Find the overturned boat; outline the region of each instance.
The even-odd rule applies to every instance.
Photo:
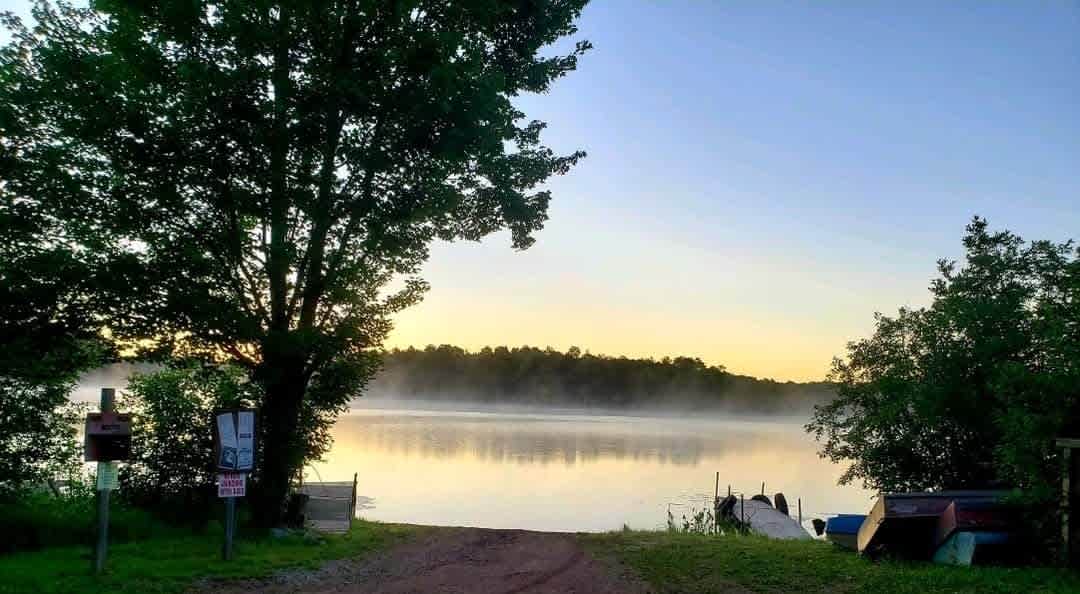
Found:
[[[858,545],[857,540],[859,529],[867,516],[864,514],[841,514],[828,518],[826,521],[824,531],[825,539],[845,549],[856,550]]]
[[[969,564],[975,559],[977,551],[982,545],[989,558],[991,549],[1006,544],[1013,524],[1013,511],[1004,501],[1006,491],[943,491],[912,493],[882,493],[858,530],[857,547],[860,553],[869,556],[888,554],[913,559],[931,560],[942,547],[946,548],[937,560],[950,563]]]

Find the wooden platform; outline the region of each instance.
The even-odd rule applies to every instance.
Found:
[[[304,509],[305,522],[315,530],[332,533],[343,533],[348,531],[351,524],[351,519],[355,516],[356,498],[356,481],[355,476],[353,482],[325,482],[305,483],[297,488],[297,492],[308,495],[308,499]]]
[[[764,502],[752,500],[736,503],[733,513],[736,518],[743,518],[753,532],[775,539],[811,540],[810,534],[793,519]]]

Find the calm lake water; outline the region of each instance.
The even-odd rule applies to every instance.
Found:
[[[669,507],[677,519],[694,505],[699,509],[713,497],[716,472],[720,473],[721,491],[760,493],[762,480],[770,499],[777,490],[786,494],[794,516],[797,497],[802,499],[805,525],[812,518],[838,513],[865,513],[871,506],[871,493],[856,487],[835,485],[843,468],[818,458],[814,441],[801,429],[801,419],[677,418],[552,413],[548,414],[377,408],[369,404],[341,416],[334,429],[335,443],[326,460],[306,470],[307,480],[349,480],[358,473],[361,517],[390,522],[563,531],[602,531],[618,529],[625,524],[642,530],[663,527]]]

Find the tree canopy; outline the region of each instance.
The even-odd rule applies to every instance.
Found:
[[[32,29],[9,15],[3,20],[14,40],[0,51],[0,202],[4,217],[28,221],[37,227],[38,248],[49,247],[74,261],[92,290],[78,296],[92,305],[92,323],[140,354],[197,357],[240,364],[264,387],[263,413],[268,462],[261,474],[264,518],[274,522],[290,474],[302,463],[303,439],[294,428],[305,406],[334,413],[367,381],[376,367],[375,350],[390,329],[390,315],[417,301],[427,285],[417,274],[433,240],[473,240],[508,229],[514,248],[527,248],[546,219],[550,195],[541,185],[550,176],[565,173],[584,153],[557,155],[539,141],[544,123],[528,120],[513,102],[522,93],[545,93],[555,80],[574,69],[588,42],[580,42],[566,54],[546,54],[540,50],[575,31],[574,22],[586,0],[330,0],[315,2],[244,0],[152,0],[137,3],[97,0],[90,10],[36,3]]]
[[[896,316],[878,315],[874,335],[849,343],[846,357],[834,361],[831,379],[837,383],[838,399],[818,407],[808,427],[822,442],[822,454],[832,460],[852,463],[841,482],[862,481],[867,487],[891,491],[986,487],[1014,487],[1051,510],[1060,488],[1060,464],[1054,438],[1080,435],[1080,253],[1072,242],[1026,241],[1007,231],[991,231],[984,219],[975,218],[966,230],[964,262],[939,261],[940,276],[930,286],[932,301],[926,308],[901,308]]]

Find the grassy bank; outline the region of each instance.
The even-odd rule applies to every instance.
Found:
[[[625,532],[579,535],[580,542],[598,558],[619,561],[652,585],[658,593],[779,593],[783,592],[902,593],[1080,593],[1080,573],[1044,568],[959,568],[893,561],[871,562],[822,542],[775,541],[753,536],[712,536],[659,532]],[[288,567],[317,568],[323,561],[365,555],[431,528],[356,521],[348,535],[328,536],[318,545],[299,537],[238,541],[235,561],[227,563],[220,561],[221,534],[213,531],[201,536],[163,537],[111,546],[108,573],[99,577],[90,576],[87,547],[66,547],[0,556],[0,593],[50,594],[63,592],[180,593],[198,579],[257,578]]]
[[[198,578],[245,578],[265,576],[276,570],[291,567],[316,567],[323,561],[359,555],[377,550],[421,529],[413,527],[356,521],[349,533],[342,535],[327,535],[321,543],[310,542],[298,537],[237,541],[234,562],[221,562],[221,533],[215,530],[202,535],[156,538],[111,546],[107,574],[97,577],[90,575],[89,547],[52,548],[41,551],[0,556],[0,593],[26,593],[41,594],[78,592],[103,593],[180,593]]]
[[[583,543],[598,557],[613,557],[631,568],[662,593],[800,592],[887,593],[1080,593],[1080,574],[1062,570],[1042,568],[956,568],[924,563],[872,562],[823,542],[798,542],[770,540],[759,537],[722,537],[660,532],[626,532],[582,536]]]

